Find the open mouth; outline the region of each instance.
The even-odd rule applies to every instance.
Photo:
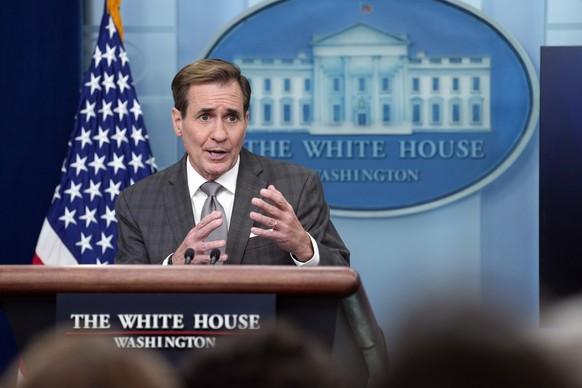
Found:
[[[208,153],[212,159],[219,159],[226,155],[227,154],[225,151],[219,150],[209,150]]]

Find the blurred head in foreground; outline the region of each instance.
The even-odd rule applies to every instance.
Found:
[[[548,354],[531,339],[531,331],[514,326],[501,317],[486,313],[477,308],[465,306],[447,310],[446,304],[441,303],[420,310],[403,323],[404,329],[392,353],[392,362],[388,377],[380,386],[393,388],[456,387],[494,387],[498,388],[533,387],[564,388],[572,386],[568,378],[553,363]]]
[[[161,355],[153,352],[138,351],[119,349],[108,339],[97,337],[56,337],[55,332],[51,331],[34,342],[24,352],[24,381],[17,383],[18,388],[96,388],[100,387],[115,388],[127,388],[131,387],[150,388],[180,388],[176,374]],[[17,386],[15,383],[5,387]]]
[[[543,346],[563,370],[565,375],[571,376],[578,387],[582,387],[582,359],[580,350],[582,349],[582,295],[576,294],[544,306],[541,312],[541,328],[536,338],[541,346]]]
[[[207,350],[201,355],[189,355],[182,366],[186,388],[202,387],[273,388],[342,388],[353,387],[346,379],[341,377],[338,369],[331,359],[331,354],[319,344],[316,339],[300,331],[296,327],[278,322],[276,327],[263,328],[257,333],[241,335],[223,339],[216,348]]]

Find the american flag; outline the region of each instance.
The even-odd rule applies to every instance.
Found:
[[[105,7],[98,38],[89,69],[84,77],[75,124],[62,170],[62,177],[55,191],[48,214],[44,221],[33,259],[33,264],[60,265],[85,264],[112,264],[117,250],[117,222],[115,214],[115,201],[122,189],[155,172],[157,168],[150,148],[141,107],[137,99],[126,53],[118,30],[111,15]]]

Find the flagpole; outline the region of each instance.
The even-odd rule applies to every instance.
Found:
[[[120,12],[121,0],[107,0],[107,10],[113,21],[115,25],[119,35],[122,44],[124,40],[124,34],[121,15]]]

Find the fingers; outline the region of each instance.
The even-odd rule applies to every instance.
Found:
[[[208,248],[209,249],[204,249],[200,252],[195,254],[193,259],[190,264],[195,265],[200,264],[204,265],[210,263],[210,256],[209,252],[215,248],[223,248],[227,243],[223,240],[212,241],[212,244],[208,243],[203,243],[199,246]],[[185,264],[185,258],[179,254],[175,253],[172,259],[173,265],[181,265]],[[228,254],[221,254],[217,262],[225,262],[228,258]]]
[[[275,230],[279,225],[283,226],[285,219],[289,218],[290,211],[293,212],[291,205],[286,200],[282,194],[272,184],[268,188],[259,190],[262,198],[253,198],[251,202],[255,206],[262,210],[264,214],[256,213],[255,212],[251,213],[251,218],[256,221],[270,228]]]
[[[226,245],[226,240],[204,241],[212,232],[222,225],[223,220],[221,211],[214,211],[199,221],[194,228],[192,228],[180,246],[175,252],[173,260],[174,264],[184,264],[184,253],[187,248],[192,248],[196,252],[191,264],[208,264],[210,261],[209,252],[215,248],[223,249]],[[228,257],[223,254],[219,261],[225,261]]]
[[[261,208],[268,214],[275,214],[279,211],[285,211],[290,206],[282,194],[273,185],[269,185],[268,188],[260,190],[260,195],[270,202],[263,201]]]
[[[250,212],[250,218],[266,227],[266,229],[252,228],[251,232],[259,236],[275,239],[279,243],[288,238],[294,225],[294,221],[296,218],[293,208],[287,201],[281,192],[278,191],[273,185],[269,185],[266,189],[260,189],[261,198],[252,198],[251,203],[262,211],[260,212]]]
[[[211,259],[209,254],[202,254],[200,255],[195,257],[191,264],[206,265],[210,264]],[[221,254],[217,262],[223,262],[227,260],[229,255],[225,254]]]
[[[198,222],[193,230],[198,231],[198,235],[202,237],[202,241],[211,233],[221,225],[223,221],[222,217],[222,213],[219,211],[214,211],[202,219]]]
[[[217,241],[203,242],[199,243],[196,247],[194,257],[190,264],[210,264],[210,252],[215,248],[220,249],[226,246],[226,240],[215,240]],[[178,254],[174,254],[173,263],[179,265],[185,263],[184,257],[180,257]],[[225,262],[228,258],[228,254],[221,254],[218,260],[220,262]]]
[[[266,189],[260,189],[261,198],[253,198],[251,203],[262,211],[260,212],[251,212],[249,217],[253,220],[265,226],[267,228],[252,227],[251,232],[255,235],[271,239],[283,249],[295,255],[301,261],[307,261],[313,254],[313,249],[310,238],[298,219],[293,208],[287,201],[281,192],[278,191],[273,185],[269,185]]]
[[[267,216],[257,212],[251,212],[250,214],[250,218],[255,221],[261,224],[266,226],[268,228],[273,230],[277,230],[278,226],[280,230],[280,227],[284,224],[280,223],[279,222],[276,218],[269,216]]]

